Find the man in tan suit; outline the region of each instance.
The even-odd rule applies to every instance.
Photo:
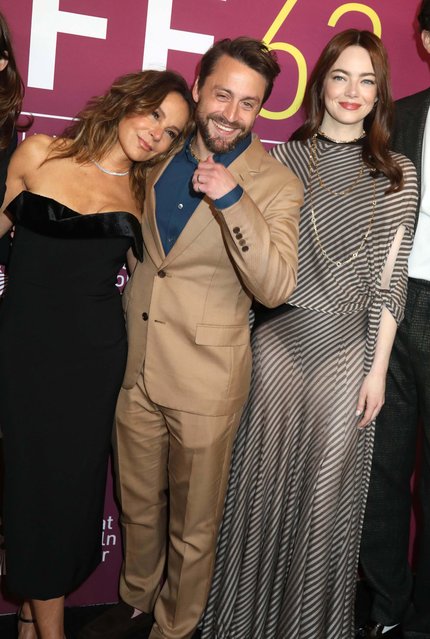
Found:
[[[147,177],[145,210],[142,223],[146,253],[142,264],[138,263],[124,294],[129,340],[129,354],[126,374],[118,402],[115,446],[125,554],[120,586],[121,603],[87,628],[86,638],[120,639],[145,626],[150,612],[155,616],[149,639],[187,639],[192,637],[205,606],[212,573],[217,533],[223,507],[232,443],[249,387],[251,365],[248,314],[253,297],[271,308],[286,301],[296,285],[298,222],[303,186],[290,171],[268,155],[251,130],[262,105],[269,96],[279,67],[274,56],[261,42],[247,38],[217,42],[203,57],[193,93],[196,103],[196,133],[174,159],[154,168]]]

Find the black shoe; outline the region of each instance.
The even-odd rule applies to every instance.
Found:
[[[391,629],[386,632],[383,632],[385,625],[380,623],[371,621],[364,626],[358,629],[355,636],[356,639],[403,639],[403,635],[401,625],[398,625]]]
[[[126,639],[134,634],[138,632],[142,633],[142,638],[148,635],[153,624],[153,615],[146,613],[142,613],[137,616],[132,618],[134,608],[122,601],[117,604],[87,624],[78,634],[78,639]]]

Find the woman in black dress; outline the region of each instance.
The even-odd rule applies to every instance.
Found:
[[[10,161],[5,200],[6,213],[0,213],[0,236],[15,224],[15,234],[9,270],[9,283],[0,313],[0,421],[4,437],[5,478],[4,487],[4,522],[7,559],[7,582],[9,590],[26,602],[22,615],[35,617],[39,639],[63,639],[64,595],[78,586],[100,562],[103,503],[113,415],[127,355],[126,335],[116,277],[127,252],[142,260],[142,240],[139,220],[143,204],[143,176],[148,167],[175,151],[190,131],[193,105],[185,80],[173,72],[147,71],[121,76],[104,96],[92,100],[63,137],[54,139],[44,135],[30,136],[19,147]],[[33,625],[19,623],[19,637],[37,636]]]

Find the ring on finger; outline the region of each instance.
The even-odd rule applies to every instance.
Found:
[[[200,184],[200,176],[201,175],[197,174],[197,178],[196,178],[198,183]]]

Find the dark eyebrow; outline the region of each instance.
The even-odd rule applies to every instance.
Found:
[[[331,73],[338,72],[340,72],[346,75],[350,76],[351,74],[345,70],[340,68],[336,68],[338,69],[333,69],[332,68]],[[373,72],[364,72],[366,73],[361,73],[359,77],[370,76],[376,77],[375,73]]]

